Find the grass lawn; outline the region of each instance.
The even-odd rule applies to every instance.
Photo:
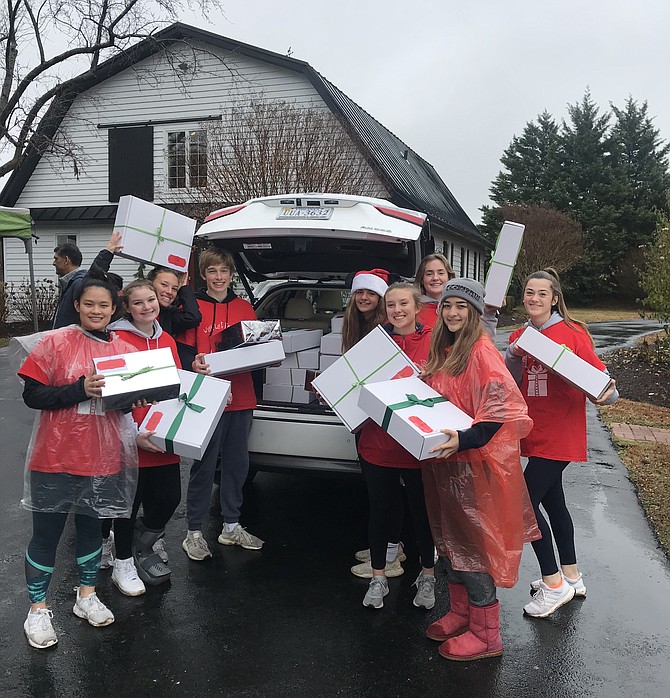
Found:
[[[6,337],[0,337],[0,348],[5,347],[7,346],[10,340],[10,338]]]
[[[639,499],[666,554],[670,555],[670,473],[670,445],[653,442],[629,441],[614,437],[614,441],[622,460],[626,466],[631,480],[637,489]],[[670,429],[670,409],[649,404],[622,399],[613,405],[600,408],[601,415],[606,424],[621,423]]]

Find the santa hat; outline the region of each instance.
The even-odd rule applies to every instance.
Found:
[[[354,276],[351,289],[353,293],[359,290],[367,290],[372,291],[383,297],[388,287],[388,283],[389,272],[383,269],[374,269],[367,271],[360,271]]]

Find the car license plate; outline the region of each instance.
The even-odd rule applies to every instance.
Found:
[[[324,220],[328,220],[332,216],[333,208],[329,207],[283,207],[277,216],[277,220],[301,219]]]

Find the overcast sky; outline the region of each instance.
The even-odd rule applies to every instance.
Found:
[[[183,15],[184,22],[266,49],[306,61],[434,166],[474,222],[480,222],[479,206],[488,202],[489,185],[500,169],[501,152],[528,122],[545,109],[559,119],[566,117],[566,105],[580,100],[588,86],[596,103],[606,109],[611,102],[620,107],[628,96],[647,103],[663,138],[670,139],[670,0],[469,0],[344,0],[325,2],[317,0],[225,0],[225,15],[212,15],[210,24],[196,15]]]

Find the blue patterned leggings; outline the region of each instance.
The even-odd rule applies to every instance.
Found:
[[[25,562],[25,572],[29,598],[32,603],[44,602],[54,568],[57,548],[68,517],[68,513],[53,513],[33,512],[33,535],[26,551]],[[83,514],[75,514],[76,544],[76,559],[79,571],[80,586],[96,586],[101,553],[102,541],[100,520]]]

